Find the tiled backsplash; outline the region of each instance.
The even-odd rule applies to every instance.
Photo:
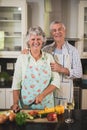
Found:
[[[16,58],[0,58],[0,86],[7,86],[11,87],[8,85],[11,85],[12,81],[13,73],[14,75],[14,70],[15,66]]]
[[[87,59],[81,59],[83,71],[84,72],[82,73],[87,75]]]
[[[15,65],[14,67],[16,60],[16,58],[0,58],[0,69],[2,73],[4,71],[12,75],[14,70]]]
[[[71,45],[75,46],[75,41],[77,41],[77,39],[70,39],[66,38],[66,39]],[[46,44],[47,45],[51,44],[54,40],[52,38],[48,38]]]

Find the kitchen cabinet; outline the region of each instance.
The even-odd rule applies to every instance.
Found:
[[[8,0],[2,0],[4,1],[0,1],[0,57],[10,58],[10,57],[12,58],[13,56],[13,58],[18,56],[23,46],[24,40],[27,30],[27,4],[26,0],[16,0],[14,1],[10,0],[6,1]]]
[[[4,108],[9,109],[10,107],[13,103],[13,96],[12,89],[10,88],[1,88],[0,91],[0,109],[6,109]]]
[[[5,89],[2,89],[1,87],[0,92],[0,109],[5,108]]]
[[[78,48],[81,58],[87,58],[87,1],[80,1],[79,6],[78,22],[78,37],[79,39],[78,44]]]
[[[5,100],[6,98],[5,102],[5,106],[8,110],[13,104],[13,92],[11,88],[6,88],[5,92],[6,90],[6,93],[5,98],[6,96]]]
[[[87,109],[87,89],[82,89],[82,109]]]

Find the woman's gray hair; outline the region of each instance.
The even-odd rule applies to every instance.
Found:
[[[50,33],[52,30],[52,26],[55,24],[61,24],[65,31],[66,28],[64,24],[62,22],[58,21],[53,21],[52,23],[51,21],[50,28]]]
[[[44,32],[40,26],[37,26],[33,27],[29,28],[29,29],[26,35],[26,42],[25,40],[27,47],[29,47],[29,43],[30,37],[31,35],[35,35],[42,36],[43,44],[47,43],[46,42],[46,37]]]

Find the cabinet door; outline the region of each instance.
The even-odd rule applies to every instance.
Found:
[[[78,17],[79,15],[78,20],[78,36],[79,40],[78,49],[80,52],[81,58],[85,58],[86,57],[87,59],[87,1],[80,1],[79,8],[79,13]]]
[[[6,99],[5,104],[6,102],[6,108],[9,109],[10,109],[11,105],[13,105],[13,93],[11,88],[6,88]]]
[[[19,8],[17,7],[0,7],[0,37],[1,35],[0,40],[1,47],[0,45],[0,50],[6,52],[4,51],[8,52],[7,51],[12,53],[13,50],[13,52],[15,51],[17,52],[21,50],[22,37],[21,30],[21,11],[17,9]]]
[[[5,1],[0,2],[0,57],[4,57],[8,58],[10,57],[14,58],[15,56],[15,58],[19,55],[21,50],[23,46],[24,40],[23,42],[24,38],[24,37],[27,31],[26,25],[27,21],[26,18],[27,20],[27,13],[26,15],[27,11],[26,12],[27,8],[27,2],[24,0],[18,0],[16,1],[8,0],[8,3],[7,0],[3,0]]]
[[[0,109],[5,109],[5,89],[2,89],[1,87],[0,92]]]
[[[87,109],[87,89],[83,89],[82,92],[82,109]]]

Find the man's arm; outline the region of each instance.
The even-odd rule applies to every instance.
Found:
[[[21,53],[24,54],[28,54],[29,53],[29,49],[26,48],[22,50]]]
[[[81,62],[78,51],[77,52],[76,48],[72,55],[73,59],[72,60],[72,66],[70,72],[70,77],[73,78],[81,78],[82,76],[82,66]]]

